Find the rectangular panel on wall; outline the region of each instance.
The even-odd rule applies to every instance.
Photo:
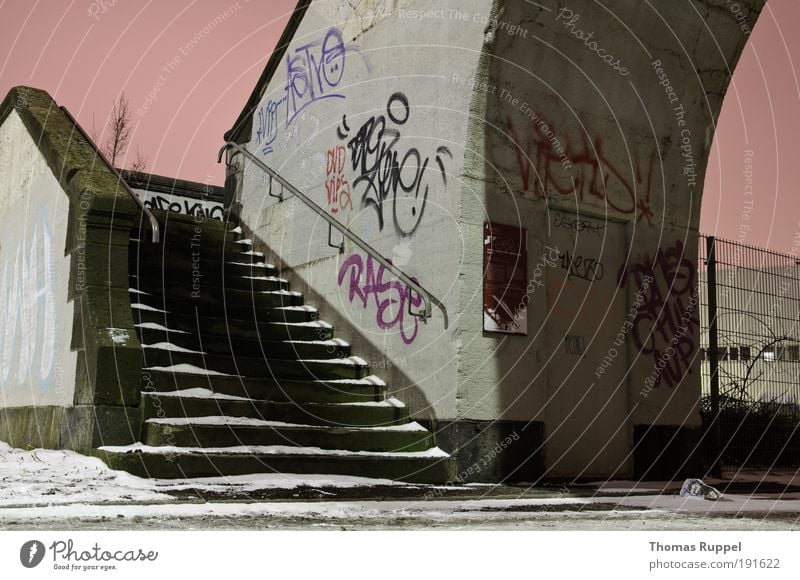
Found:
[[[521,335],[527,335],[527,304],[525,300],[527,283],[527,229],[506,225],[484,222],[483,297],[483,328],[485,332],[491,332]]]

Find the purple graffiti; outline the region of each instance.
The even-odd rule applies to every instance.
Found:
[[[329,29],[323,39],[300,46],[286,55],[286,65],[287,79],[283,93],[276,99],[268,99],[265,104],[259,107],[254,115],[255,135],[256,145],[260,146],[262,154],[266,155],[272,152],[281,122],[288,128],[299,114],[307,107],[321,100],[329,98],[346,98],[335,90],[343,79],[347,49],[340,30],[334,27]]]
[[[385,266],[378,264],[376,273],[376,264],[371,256],[367,256],[365,269],[365,259],[359,254],[353,254],[341,264],[338,276],[338,283],[340,287],[345,283],[349,269],[349,288],[348,299],[351,304],[355,297],[359,298],[364,308],[367,308],[370,296],[374,299],[376,309],[376,323],[380,328],[385,330],[399,326],[401,339],[407,345],[413,343],[418,333],[418,319],[413,317],[413,331],[409,334],[407,327],[412,325],[407,321],[409,293],[408,288],[397,280],[384,281]],[[411,294],[411,307],[419,307],[422,303],[422,298],[417,295]],[[416,278],[411,278],[416,282]]]

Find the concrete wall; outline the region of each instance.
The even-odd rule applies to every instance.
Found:
[[[0,235],[0,329],[0,407],[16,407],[30,405],[71,405],[73,400],[76,356],[70,349],[73,317],[73,305],[68,295],[69,273],[69,259],[65,256],[67,221],[61,217],[69,211],[69,200],[16,112],[12,112],[0,127],[0,220],[3,225]]]
[[[746,41],[736,15],[721,0],[634,10],[624,1],[596,4],[554,5],[495,2],[496,23],[475,81],[477,121],[470,130],[477,154],[466,161],[468,192],[485,191],[485,197],[464,194],[463,223],[477,230],[487,213],[492,221],[510,224],[538,224],[531,228],[529,272],[546,247],[558,247],[561,258],[555,266],[544,268],[544,292],[536,291],[528,311],[530,337],[482,337],[472,342],[468,360],[483,361],[501,345],[503,357],[493,357],[499,364],[478,364],[477,370],[459,365],[464,382],[470,375],[476,385],[496,385],[497,397],[481,397],[481,386],[464,398],[468,416],[487,419],[501,415],[545,421],[545,460],[550,476],[630,475],[636,471],[635,426],[668,426],[676,430],[696,428],[700,422],[697,403],[700,393],[696,283],[697,230],[705,168],[714,127],[732,70]],[[477,303],[464,304],[464,334],[480,332]],[[751,26],[763,2],[742,2]],[[514,363],[528,368],[526,381],[508,374]],[[471,259],[476,274],[481,252],[473,241]],[[524,30],[519,36],[504,33],[513,27]]]
[[[344,254],[328,246],[327,225],[294,199],[281,203],[266,194],[269,186],[255,168],[246,172],[242,196],[244,220],[294,274],[296,290],[307,292],[308,301],[320,307],[323,314],[390,385],[391,389],[409,403],[417,416],[451,418],[457,415],[458,284],[464,240],[458,216],[466,128],[462,112],[469,106],[470,90],[454,90],[450,78],[454,72],[466,77],[474,71],[481,44],[483,23],[424,19],[415,10],[456,10],[461,3],[429,0],[421,2],[313,2],[254,114],[252,135],[247,147],[321,206],[445,302],[450,315],[450,329],[445,329],[440,311],[425,325],[408,314],[408,297],[401,285],[363,252],[346,241]],[[421,307],[418,297],[413,298],[412,308]]]
[[[700,424],[697,402],[700,392],[697,310],[697,231],[707,155],[730,75],[746,42],[742,20],[752,29],[764,0],[741,1],[736,12],[723,0],[639,7],[620,0],[574,4],[511,2],[394,2],[364,1],[312,3],[254,113],[248,147],[446,301],[452,326],[445,331],[438,320],[416,330],[410,318],[379,313],[398,293],[370,277],[363,257],[348,246],[343,256],[325,246],[327,227],[294,201],[277,204],[256,171],[247,171],[241,186],[244,221],[295,274],[328,319],[350,326],[342,333],[388,366],[390,382],[414,387],[400,391],[416,412],[441,421],[440,442],[474,462],[491,454],[492,445],[510,433],[518,435],[514,462],[534,457],[549,478],[665,473],[670,478],[686,467],[694,431]],[[483,228],[486,221],[528,229],[527,336],[487,333],[483,330]],[[403,160],[429,160],[425,176],[427,199],[411,186],[415,173]],[[477,476],[489,478],[518,471],[518,466],[491,456],[503,469]],[[400,171],[384,172],[390,147]]]

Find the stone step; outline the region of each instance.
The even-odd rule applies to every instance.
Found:
[[[147,368],[162,367],[171,367],[175,365],[188,364],[200,369],[233,375],[239,375],[252,378],[271,377],[286,379],[318,380],[335,379],[361,379],[370,375],[369,365],[359,357],[293,360],[289,359],[271,359],[259,357],[248,357],[239,355],[235,357],[162,348],[144,348],[143,353],[144,363]]]
[[[266,357],[272,359],[316,359],[345,358],[351,356],[351,346],[340,339],[301,341],[284,341],[248,339],[234,334],[230,336],[200,335],[195,333],[168,331],[164,328],[137,327],[141,345],[154,345],[166,343],[182,348],[217,355],[255,357]]]
[[[166,289],[175,286],[197,292],[210,293],[219,299],[225,294],[224,290],[231,289],[256,293],[264,291],[283,289],[289,290],[289,282],[278,276],[267,275],[253,276],[246,275],[240,276],[220,276],[214,279],[205,276],[197,277],[187,273],[183,278],[175,276],[166,279],[160,275],[152,276],[152,272],[141,272],[139,276],[131,277],[128,286],[151,295],[159,295]]]
[[[388,399],[384,405],[366,405],[346,403],[310,403],[280,402],[251,399],[216,393],[206,388],[195,388],[181,391],[163,392],[143,392],[141,409],[143,419],[163,417],[197,417],[219,415],[234,417],[246,417],[290,423],[347,427],[384,426],[404,424],[409,422],[408,408],[396,399]]]
[[[236,276],[277,276],[277,270],[274,265],[267,263],[261,258],[251,255],[237,254],[232,256],[202,255],[198,257],[192,257],[191,253],[177,253],[167,256],[136,255],[134,250],[129,250],[130,274],[138,276],[152,278],[181,284],[192,283],[192,278],[200,274],[206,283],[218,285],[222,285],[223,279]]]
[[[156,325],[174,331],[180,331],[198,335],[203,342],[209,337],[220,337],[233,340],[238,339],[270,341],[293,340],[305,341],[312,340],[328,340],[333,338],[333,327],[325,322],[314,320],[316,313],[293,309],[287,310],[267,310],[257,313],[258,321],[231,316],[225,317],[176,313],[172,312],[167,313],[159,309],[152,310],[136,307],[133,312],[134,322],[140,330],[144,325],[152,327]]]
[[[198,235],[203,239],[216,239],[220,241],[225,240],[232,242],[240,238],[241,234],[234,223],[211,219],[201,219],[195,216],[175,213],[164,210],[150,209],[160,226],[162,243],[174,240],[180,242]],[[143,219],[133,228],[131,237],[138,239],[149,239],[150,227],[147,219]]]
[[[113,469],[124,470],[141,477],[166,478],[187,478],[262,473],[325,474],[385,478],[416,483],[447,483],[456,480],[456,465],[454,459],[437,448],[425,452],[393,453],[344,452],[334,453],[305,448],[263,447],[216,448],[163,448],[135,445],[126,447],[101,447],[95,453]]]
[[[377,377],[371,376],[356,380],[349,379],[311,380],[264,378],[258,379],[237,376],[214,374],[203,374],[185,366],[173,370],[143,369],[142,392],[171,392],[188,389],[199,388],[209,389],[217,393],[252,399],[280,402],[309,403],[356,403],[368,406],[388,406],[392,404],[386,401],[386,384]]]
[[[168,294],[161,296],[131,293],[131,305],[133,309],[146,312],[186,314],[230,318],[238,320],[256,320],[260,322],[305,322],[319,319],[319,315],[314,307],[302,308],[291,308],[304,305],[302,294],[281,290],[253,294],[248,291],[231,289],[225,291],[225,300],[215,299],[207,293],[193,296],[190,290],[171,287]],[[133,314],[140,317],[137,322],[149,321],[141,317],[143,312]]]
[[[410,452],[425,451],[433,446],[432,434],[415,422],[395,426],[375,427],[337,427],[288,423],[249,418],[217,416],[208,417],[154,418],[146,420],[143,431],[143,443],[152,446],[166,446],[216,448],[246,445],[251,446],[277,446],[312,447],[329,450],[388,452]]]

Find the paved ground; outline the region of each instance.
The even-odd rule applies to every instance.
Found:
[[[272,489],[246,493],[207,492],[186,490],[170,494],[170,499],[156,502],[140,501],[22,505],[0,509],[0,529],[162,530],[187,529],[389,530],[404,529],[521,530],[800,530],[800,504],[793,494],[742,493],[728,494],[716,502],[679,496],[669,488],[660,493],[637,490],[637,484],[629,482],[628,489],[617,487],[608,493],[587,487],[537,488],[496,486],[447,489],[416,486],[374,486],[342,489],[338,487],[299,487],[292,489]]]
[[[317,475],[269,474],[177,480],[144,479],[109,469],[101,460],[67,451],[13,449],[0,442],[0,529],[100,530],[175,529],[312,529],[382,530],[405,529],[600,530],[800,530],[800,476],[789,474],[738,473],[705,482],[721,490],[723,497],[716,501],[679,497],[681,482],[598,481],[567,485],[492,485],[426,486],[355,477]]]

